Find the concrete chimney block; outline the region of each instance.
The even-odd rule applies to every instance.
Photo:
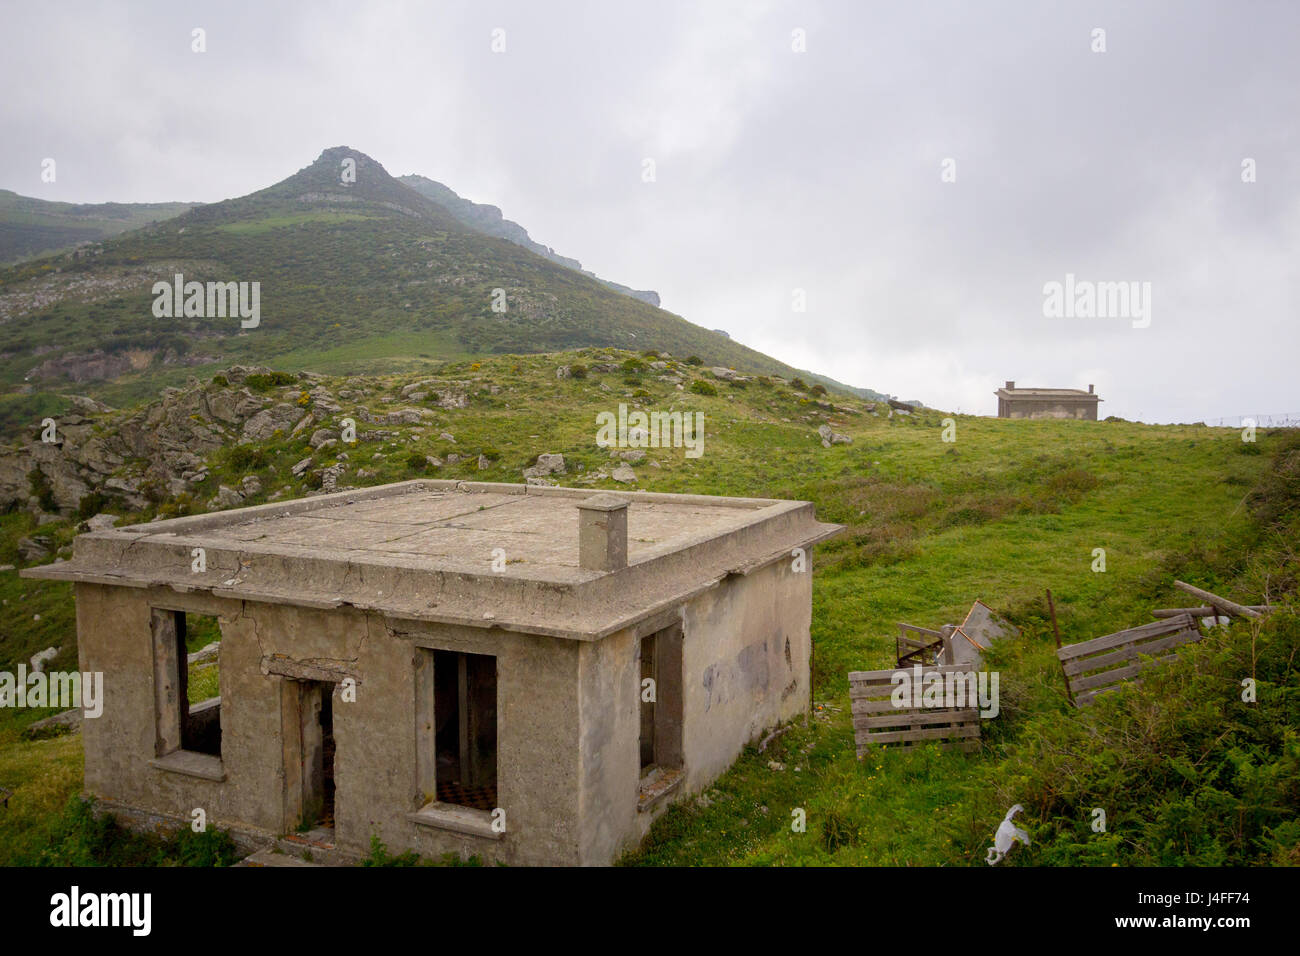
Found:
[[[1011,390],[1015,388],[1015,382],[1011,380],[1007,380],[1004,387],[1008,390]]]
[[[626,567],[628,562],[627,529],[627,519],[629,500],[612,494],[602,493],[583,500],[577,504],[579,511],[579,562],[581,569],[597,571],[615,571]]]

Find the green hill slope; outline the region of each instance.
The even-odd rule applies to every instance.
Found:
[[[770,377],[731,382],[675,360],[593,349],[446,363],[423,375],[319,377],[235,368],[138,408],[106,411],[85,403],[59,416],[60,445],[43,448],[34,436],[0,456],[0,479],[11,508],[0,517],[0,563],[23,566],[65,555],[79,519],[104,510],[133,522],[420,476],[516,482],[540,452],[565,455],[561,485],[626,488],[612,477],[617,460],[595,445],[595,415],[623,404],[705,413],[705,453],[688,459],[682,449],[653,449],[633,466],[636,487],[648,490],[799,498],[814,501],[820,518],[848,526],[814,555],[815,709],[807,727],[797,724],[760,753],[754,746],[701,798],[671,809],[628,863],[983,865],[984,849],[1010,802],[1023,802],[1034,843],[1003,864],[1262,863],[1300,860],[1296,673],[1300,437],[1280,429],[1249,445],[1233,430],[1124,423],[956,418],[956,442],[943,442],[940,413],[900,415],[850,399],[829,400]],[[1026,639],[990,662],[1002,673],[1001,708],[977,754],[889,750],[861,763],[854,756],[845,674],[891,664],[896,620],[932,626],[959,618],[980,597],[1023,629]],[[1191,650],[1163,675],[1085,714],[1065,705],[1042,593],[1052,588],[1065,641],[1074,642],[1149,620],[1151,608],[1188,603],[1171,584],[1177,577],[1253,604],[1265,595],[1284,608],[1258,632],[1236,627]],[[57,810],[80,788],[79,738],[26,741],[19,734],[41,712],[0,710],[0,785],[15,792],[0,822],[0,863],[34,859],[63,834]],[[53,645],[57,670],[77,661],[71,587],[22,579],[0,571],[0,671]],[[1242,705],[1239,680],[1253,674],[1260,682],[1258,710]],[[330,442],[344,416],[357,420],[357,443]],[[1111,832],[1092,834],[1089,812],[1107,807]],[[824,424],[853,441],[824,447],[816,431]],[[796,807],[807,811],[807,831],[790,829]],[[1098,547],[1107,550],[1106,572],[1091,570]]]
[[[22,393],[72,389],[122,403],[149,398],[163,385],[181,384],[192,373],[236,362],[336,373],[413,370],[449,358],[602,346],[661,350],[748,372],[793,375],[789,366],[644,302],[619,293],[593,278],[466,225],[447,209],[388,175],[379,163],[354,150],[338,146],[281,183],[246,196],[201,207],[78,253],[35,260],[0,271],[0,385],[10,385],[11,413],[0,407],[0,419],[25,420],[41,410]],[[245,330],[235,318],[157,318],[153,312],[155,281],[171,282],[177,273],[190,282],[260,282],[260,324]],[[355,182],[343,181],[347,162],[355,162]]]
[[[194,207],[194,203],[121,203],[79,204],[47,201],[20,195],[8,190],[0,190],[0,266],[70,248],[80,243],[101,240],[157,221],[174,217]]]

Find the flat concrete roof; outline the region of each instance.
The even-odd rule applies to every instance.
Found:
[[[320,608],[352,606],[410,619],[503,628],[595,640],[711,587],[728,574],[744,573],[837,533],[841,526],[817,522],[809,502],[614,491],[628,502],[628,568],[607,572],[582,569],[578,562],[578,502],[609,491],[477,482],[418,480],[83,534],[76,539],[73,559],[22,571],[26,577],[132,587],[167,587],[180,592],[201,591],[232,598]],[[206,571],[192,571],[192,548],[205,550]],[[504,552],[505,571],[492,570],[497,548]]]
[[[1098,394],[1078,389],[1050,388],[1039,388],[1033,387],[1008,389],[1004,387],[999,389],[993,394],[1006,398],[1033,398],[1038,397],[1080,399],[1100,401]]]

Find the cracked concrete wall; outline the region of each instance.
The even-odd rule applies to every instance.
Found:
[[[297,827],[297,769],[286,768],[285,737],[298,733],[298,726],[284,726],[282,691],[288,678],[263,671],[263,662],[285,671],[357,677],[356,702],[344,702],[336,686],[334,700],[336,808],[334,837],[341,846],[364,853],[374,832],[396,853],[410,848],[430,857],[450,852],[518,864],[577,863],[579,858],[577,642],[492,630],[401,622],[389,627],[381,616],[351,609],[321,610],[247,602],[171,591],[77,584],[77,608],[81,667],[105,674],[105,705],[102,717],[84,722],[86,792],[111,801],[184,818],[201,806],[212,824],[277,834]],[[507,832],[497,840],[430,828],[408,819],[421,804],[416,768],[415,659],[419,647],[494,655],[498,666],[498,803],[507,810]],[[223,783],[150,766],[156,752],[154,671],[150,620],[152,607],[216,615],[222,623],[220,675]]]
[[[582,718],[582,777],[581,816],[583,820],[581,862],[585,865],[602,865],[611,862],[621,851],[637,844],[644,832],[637,809],[640,768],[640,690],[639,635],[633,628],[610,635],[601,641],[582,645],[579,694]]]
[[[775,726],[806,712],[810,703],[811,570],[795,573],[790,559],[782,559],[743,576],[733,575],[683,605],[683,759],[686,776],[680,787],[648,811],[638,811],[640,708],[639,633],[631,628],[582,647],[581,675],[583,787],[583,863],[606,864],[641,841],[653,821],[673,802],[701,792],[730,767],[745,745]]]
[[[810,567],[801,573],[792,570],[792,559],[784,558],[744,577],[733,576],[688,604],[685,617],[684,668],[684,749],[687,777],[684,788],[688,793],[702,790],[732,764],[745,745],[772,727],[807,711],[810,703],[810,646],[812,575]]]
[[[356,774],[339,779],[340,794],[347,785],[361,817],[356,823],[339,815],[336,834],[340,842],[368,847],[371,832],[378,832],[392,852],[409,848],[435,858],[449,852],[519,865],[573,865],[579,860],[577,642],[487,629],[395,621],[390,639],[373,643],[362,669],[374,679],[352,733],[340,738],[336,717],[338,753],[359,751]],[[408,819],[421,802],[417,784],[415,716],[416,656],[422,648],[491,655],[497,658],[497,759],[498,803],[506,812],[506,832],[497,840],[426,826]]]
[[[105,674],[104,709],[100,718],[83,721],[86,792],[110,800],[187,817],[194,808],[202,808],[210,821],[270,832],[281,830],[283,816],[279,678],[266,678],[259,672],[261,653],[251,621],[243,615],[241,602],[161,589],[133,589],[79,583],[76,587],[80,667]],[[156,736],[151,611],[153,607],[213,615],[221,620],[220,683],[224,782],[202,779],[150,766],[156,755]]]
[[[639,632],[630,628],[593,643],[478,628],[388,620],[378,614],[351,609],[319,610],[149,589],[77,584],[80,668],[105,673],[105,713],[84,723],[87,791],[111,801],[183,817],[201,806],[213,824],[280,834],[296,828],[293,767],[286,773],[285,720],[282,697],[288,678],[272,671],[357,677],[356,702],[343,702],[335,690],[336,787],[335,837],[339,845],[365,854],[375,833],[396,853],[409,849],[433,858],[448,852],[515,864],[606,864],[637,843],[670,801],[701,791],[729,767],[746,743],[809,707],[811,577],[783,559],[744,576],[733,575],[686,603],[680,613],[683,629],[683,753],[687,775],[680,789],[649,812],[638,812],[640,707]],[[423,801],[417,773],[416,662],[422,648],[492,655],[497,658],[498,803],[506,812],[506,831],[498,840],[428,826],[411,818]],[[155,693],[150,615],[154,607],[216,615],[221,621],[222,764],[226,782],[212,781],[150,766],[155,754]]]

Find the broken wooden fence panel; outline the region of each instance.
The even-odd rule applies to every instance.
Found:
[[[1197,607],[1156,609],[1152,611],[1152,615],[1157,618],[1173,618],[1185,613],[1195,617],[1208,617],[1225,616],[1221,610],[1212,606],[1201,606]],[[1268,605],[1248,605],[1251,610],[1262,612],[1270,612],[1273,608]]]
[[[1264,614],[1247,606],[1241,605],[1207,591],[1181,581],[1175,581],[1175,586],[1188,593],[1217,608],[1226,615],[1232,617],[1261,618]]]
[[[952,707],[896,707],[892,699],[896,684],[893,676],[901,671],[897,669],[849,672],[850,694],[857,755],[861,757],[874,746],[898,744],[908,750],[920,743],[938,741],[947,749],[953,747],[969,752],[978,748],[981,729],[978,709],[964,705]],[[949,675],[963,675],[972,695],[977,684],[977,673],[968,665],[953,665],[920,667],[921,681],[911,681],[914,702],[921,696],[923,683],[931,675],[938,675],[946,682]],[[911,668],[908,677],[913,678],[917,668]]]
[[[1092,702],[1099,694],[1118,689],[1126,682],[1132,680],[1146,667],[1172,659],[1178,646],[1201,638],[1199,627],[1189,613],[1157,621],[1087,641],[1059,648],[1057,654],[1076,705],[1081,706]],[[1150,660],[1142,661],[1139,656],[1149,656]]]
[[[899,667],[907,667],[914,664],[931,665],[935,664],[945,648],[944,639],[951,626],[946,627],[942,632],[899,622],[899,635],[896,641],[896,659]]]

